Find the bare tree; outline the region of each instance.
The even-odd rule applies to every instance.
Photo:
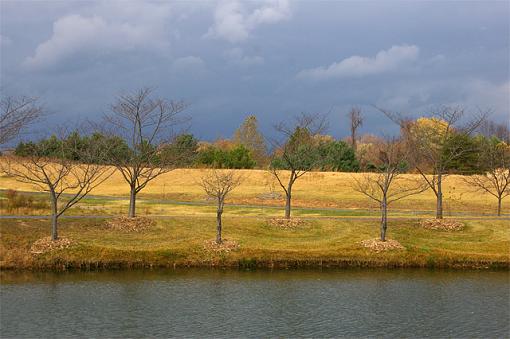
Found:
[[[136,198],[138,193],[145,188],[147,184],[162,174],[173,170],[178,162],[175,158],[161,157],[161,148],[171,137],[173,127],[185,120],[178,116],[187,106],[181,101],[168,101],[164,99],[152,97],[153,90],[149,88],[142,88],[136,92],[120,95],[111,107],[111,113],[105,116],[105,125],[111,127],[111,133],[123,138],[129,146],[128,156],[118,156],[112,154],[112,161],[130,188],[130,200],[128,217],[136,217]]]
[[[216,243],[221,245],[222,241],[222,215],[226,196],[234,189],[242,183],[242,176],[234,170],[224,170],[210,169],[202,177],[199,183],[209,197],[216,199],[217,203],[217,214]]]
[[[32,184],[44,191],[49,193],[51,210],[51,234],[52,240],[58,240],[58,218],[70,208],[79,202],[96,187],[107,179],[113,171],[109,167],[98,165],[106,155],[104,145],[94,144],[84,149],[73,143],[65,142],[64,132],[58,139],[58,150],[52,149],[49,157],[48,143],[42,142],[32,144],[30,155],[25,157],[5,156],[4,161],[0,162],[0,170],[22,182]],[[68,155],[72,153],[80,155],[81,162],[70,160]]]
[[[24,96],[17,97],[11,96],[3,97],[0,101],[0,145],[5,144],[18,136],[21,131],[29,124],[33,122],[42,115],[43,108],[37,103],[38,99]]]
[[[487,116],[489,112],[482,112],[464,124],[461,123],[466,114],[465,110],[461,107],[441,106],[430,113],[429,121],[435,124],[430,128],[421,128],[416,122],[397,113],[391,112],[378,108],[388,117],[400,125],[401,132],[407,144],[408,149],[412,150],[409,159],[420,175],[434,193],[436,197],[436,219],[443,219],[443,192],[442,187],[443,181],[448,174],[453,164],[471,152],[476,151],[474,146],[467,145],[464,141],[477,129]]]
[[[476,174],[471,176],[463,177],[464,181],[473,187],[478,191],[489,194],[497,198],[498,202],[497,209],[497,215],[501,216],[502,199],[510,194],[510,146],[504,142],[500,142],[493,140],[483,140],[479,151],[480,159],[480,167],[484,173],[482,174]]]
[[[358,128],[362,126],[363,122],[363,118],[361,114],[361,110],[359,107],[353,106],[348,114],[348,116],[350,121],[351,143],[352,147],[356,152],[357,148],[357,132]]]
[[[485,120],[480,124],[479,131],[481,134],[487,137],[491,137],[494,136],[503,141],[510,144],[510,131],[507,120],[505,123],[498,123],[494,121],[489,120]]]
[[[286,195],[285,214],[285,219],[290,219],[291,213],[292,188],[297,179],[317,167],[321,159],[315,150],[314,136],[323,132],[327,127],[326,118],[319,114],[302,114],[295,118],[294,124],[290,126],[283,123],[276,125],[275,128],[281,139],[272,139],[271,142],[274,149],[272,162],[269,171],[274,176]]]
[[[365,195],[379,204],[381,213],[380,234],[380,241],[386,241],[387,219],[387,213],[388,207],[391,203],[409,196],[425,191],[428,187],[425,183],[413,181],[400,177],[406,170],[405,163],[408,158],[408,154],[404,145],[401,141],[394,138],[386,138],[383,142],[376,145],[370,160],[375,167],[375,172],[371,173],[363,173],[358,177],[353,177],[354,181],[353,189]]]

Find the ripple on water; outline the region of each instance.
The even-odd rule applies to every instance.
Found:
[[[340,337],[502,337],[509,333],[510,305],[509,272],[397,271],[346,270],[320,272],[314,271],[257,272],[217,271],[151,271],[23,275],[22,279],[15,275],[2,276],[1,295],[1,332],[3,337],[173,337]]]

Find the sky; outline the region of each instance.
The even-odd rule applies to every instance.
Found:
[[[189,106],[185,113],[192,118],[190,131],[201,139],[212,140],[222,137],[230,137],[247,115],[257,115],[263,133],[270,136],[274,124],[285,121],[302,112],[328,114],[330,124],[329,133],[338,138],[348,135],[347,113],[352,105],[361,106],[365,119],[361,133],[388,134],[397,128],[373,106],[416,116],[422,115],[439,105],[462,105],[469,112],[491,109],[493,121],[508,122],[510,109],[510,1],[375,1],[174,1],[10,1],[0,0],[0,87],[3,95],[26,95],[39,97],[50,114],[46,122],[76,122],[86,118],[95,119],[107,112],[117,95],[147,86],[155,88],[156,95],[172,100],[184,100]]]

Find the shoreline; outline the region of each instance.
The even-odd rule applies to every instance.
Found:
[[[359,269],[409,269],[488,270],[497,270],[510,271],[510,261],[498,260],[445,260],[441,257],[437,260],[419,261],[377,261],[360,258],[347,259],[343,258],[334,259],[296,260],[277,259],[271,260],[263,260],[251,258],[245,258],[234,261],[224,260],[213,260],[206,262],[145,262],[107,261],[70,261],[56,260],[45,262],[39,262],[34,265],[23,266],[1,265],[0,272],[65,272],[80,271],[84,272],[91,271],[124,271],[146,269],[177,269],[181,270],[192,269],[238,270],[276,270],[283,271],[288,270]]]

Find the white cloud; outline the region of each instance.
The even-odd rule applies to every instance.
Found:
[[[276,0],[274,1],[270,1],[264,6],[255,10],[247,19],[249,24],[253,26],[255,25],[267,23],[275,23],[289,18],[291,13],[290,9],[290,5],[288,0]]]
[[[322,80],[332,78],[359,77],[384,73],[396,70],[407,63],[417,59],[419,52],[419,48],[414,45],[396,45],[387,50],[383,50],[378,52],[375,57],[369,57],[353,56],[334,63],[327,67],[320,67],[304,70],[297,74],[298,78],[317,80]]]
[[[259,25],[276,23],[285,20],[289,18],[291,14],[289,0],[277,0],[267,1],[260,7],[250,12],[246,9],[245,4],[239,1],[231,0],[226,0],[219,3],[215,10],[214,17],[214,23],[205,36],[224,39],[232,43],[236,43],[241,42],[247,39],[252,31]]]
[[[165,22],[171,13],[167,4],[158,7],[152,4],[130,3],[130,6],[125,6],[120,2],[99,3],[92,11],[94,14],[87,15],[83,14],[74,14],[61,17],[53,23],[53,31],[51,37],[37,46],[33,55],[24,59],[23,66],[32,69],[40,69],[53,66],[58,63],[69,60],[74,57],[91,55],[100,56],[114,52],[122,52],[149,47],[156,49],[163,49],[167,47],[170,34],[165,29]]]
[[[260,56],[249,56],[245,55],[243,50],[240,48],[233,48],[229,50],[227,50],[224,54],[225,58],[230,61],[236,64],[247,66],[251,65],[262,64],[264,63],[264,58]]]

